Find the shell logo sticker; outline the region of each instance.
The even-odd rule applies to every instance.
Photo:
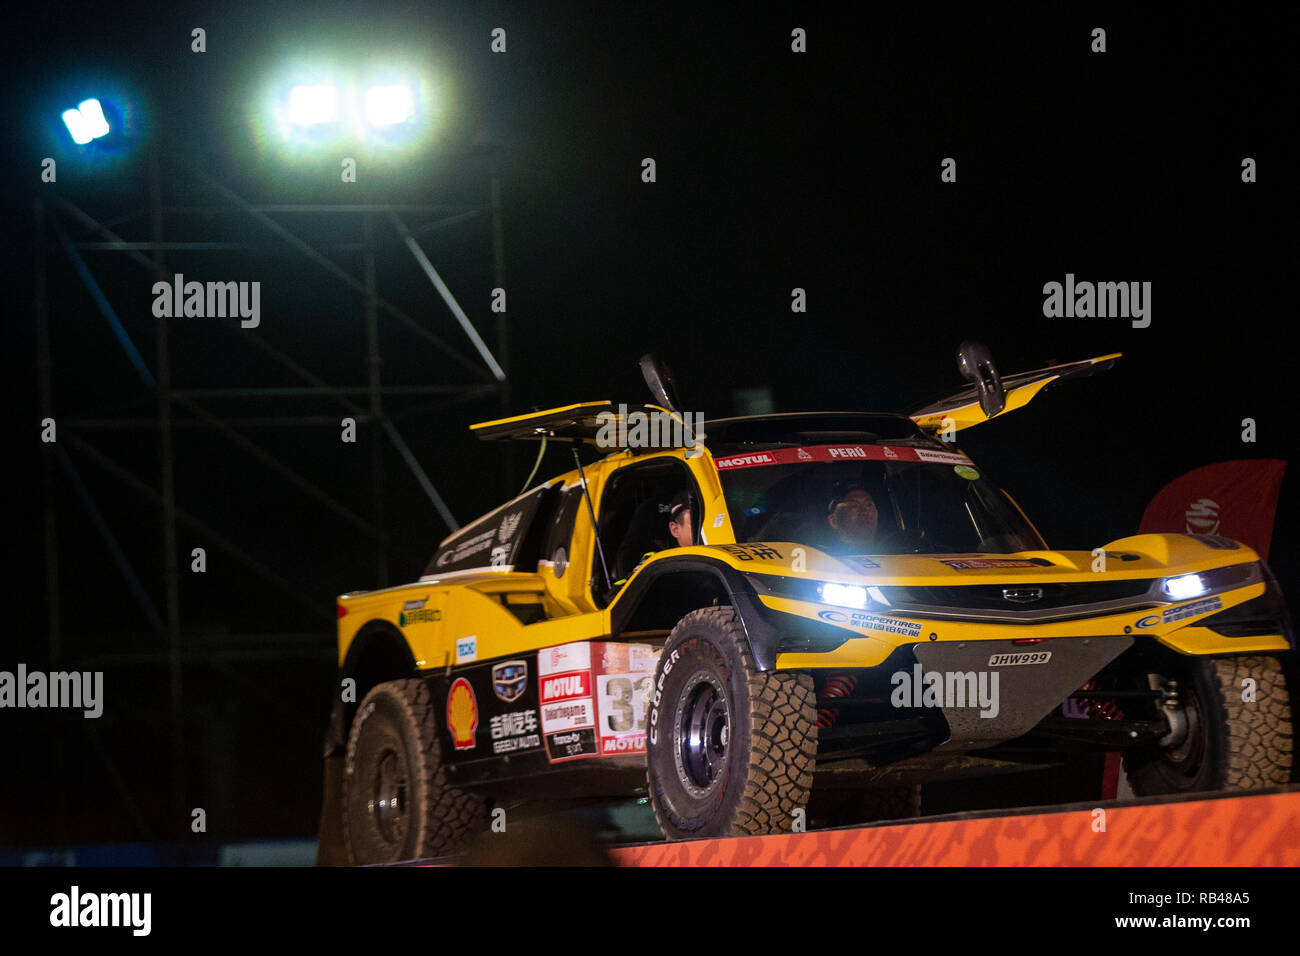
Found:
[[[456,750],[470,750],[475,748],[476,742],[475,735],[479,722],[477,701],[472,687],[466,679],[462,677],[453,682],[448,694],[446,710],[447,722]]]

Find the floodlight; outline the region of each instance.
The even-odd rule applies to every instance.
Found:
[[[98,99],[91,98],[81,102],[77,108],[68,110],[61,115],[76,145],[84,145],[107,134],[111,130]]]
[[[338,110],[338,94],[334,86],[326,84],[320,85],[299,85],[292,88],[288,97],[287,115],[290,122],[299,126],[308,126],[332,122],[336,119]]]
[[[381,127],[397,125],[407,121],[414,115],[414,96],[411,88],[405,84],[369,86],[364,95],[364,114],[366,123],[373,127]]]

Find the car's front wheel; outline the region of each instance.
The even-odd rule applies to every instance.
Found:
[[[1177,705],[1167,712],[1170,729],[1161,746],[1125,754],[1124,766],[1136,795],[1249,790],[1286,785],[1291,779],[1294,737],[1291,700],[1281,662],[1272,656],[1243,655],[1230,657],[1190,659],[1175,674]],[[1162,674],[1156,681],[1168,687],[1170,678]]]
[[[810,797],[817,745],[816,703],[812,677],[804,672],[759,672],[750,653],[741,623],[731,607],[709,607],[689,613],[673,629],[657,664],[647,743],[647,774],[652,806],[665,837],[670,840],[790,832]]]

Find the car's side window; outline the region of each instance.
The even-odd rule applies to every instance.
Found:
[[[613,585],[605,594],[595,594],[599,603],[604,604],[617,592],[620,582],[626,580],[647,555],[676,545],[669,533],[669,510],[674,497],[684,492],[690,495],[694,540],[699,541],[699,494],[689,471],[683,463],[673,458],[663,457],[625,466],[612,476],[602,496],[598,521],[599,536]],[[599,557],[593,554],[592,559],[598,568]]]
[[[555,483],[541,492],[537,511],[534,516],[519,547],[515,562],[515,571],[530,572],[539,570],[538,561],[550,556],[544,549],[559,507],[562,503],[560,487]]]

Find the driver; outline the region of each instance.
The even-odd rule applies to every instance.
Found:
[[[827,520],[839,543],[852,552],[867,552],[875,542],[879,519],[879,513],[874,499],[865,486],[855,484],[847,487],[829,501]]]
[[[690,497],[688,491],[680,491],[672,500],[669,507],[669,532],[678,547],[688,547],[694,545],[692,517],[690,506]]]
[[[688,547],[694,544],[693,524],[690,503],[690,493],[683,489],[673,496],[667,508],[668,530],[672,543],[666,547]],[[615,587],[621,587],[657,551],[651,550],[643,553],[638,563],[627,576],[614,582]]]

